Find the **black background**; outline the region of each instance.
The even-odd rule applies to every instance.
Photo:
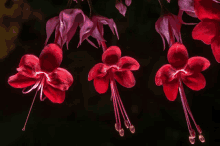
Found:
[[[47,99],[43,103],[39,99],[39,93],[34,104],[25,132],[21,131],[34,96],[35,90],[28,94],[22,94],[21,89],[15,89],[8,85],[7,81],[10,76],[15,74],[21,57],[26,54],[33,54],[38,56],[43,48],[46,37],[45,28],[46,21],[51,18],[58,15],[60,11],[67,8],[67,0],[54,1],[50,0],[28,0],[27,2],[33,10],[37,10],[41,12],[42,20],[32,18],[22,21],[19,34],[15,42],[15,49],[8,54],[5,58],[0,60],[1,97],[0,106],[0,146],[12,145],[37,146],[48,146],[63,145],[84,146],[88,145],[103,146],[134,145],[155,146],[161,146],[165,145],[174,146],[186,146],[190,145],[188,138],[189,135],[186,122],[179,95],[174,102],[168,101],[163,92],[162,86],[156,86],[154,81],[155,73],[160,67],[168,62],[166,58],[168,47],[163,51],[162,39],[155,29],[155,23],[160,15],[160,6],[157,0],[133,0],[124,18],[117,10],[114,0],[93,0],[93,6],[95,11],[101,15],[115,20],[118,30],[120,39],[118,41],[116,36],[112,34],[108,26],[104,26],[105,32],[104,38],[107,40],[107,46],[116,45],[120,47],[122,51],[122,56],[130,56],[134,58],[139,62],[141,66],[139,70],[133,72],[136,79],[136,85],[132,88],[128,89],[117,84],[120,95],[130,119],[136,130],[135,134],[131,134],[126,128],[124,137],[120,137],[114,126],[115,122],[113,106],[110,100],[110,89],[104,94],[99,94],[95,91],[92,80],[90,83],[87,79],[89,70],[96,64],[101,62],[102,48],[96,49],[85,41],[77,48],[79,37],[78,30],[69,45],[69,50],[64,46],[63,51],[64,55],[61,67],[67,69],[74,76],[74,81],[72,85],[66,93],[65,101],[61,104],[54,104]],[[199,91],[193,91],[184,85],[185,93],[195,119],[203,131],[206,141],[203,145],[196,136],[196,145],[216,146],[220,145],[220,99],[219,95],[220,91],[220,79],[218,76],[220,66],[215,60],[210,46],[200,41],[192,39],[191,33],[194,27],[189,25],[183,25],[181,31],[183,42],[187,49],[190,57],[195,56],[203,56],[210,60],[211,65],[203,74],[206,79],[206,88]],[[178,5],[176,0],[171,0],[171,4],[165,4],[171,13],[178,15]],[[188,16],[184,13],[183,20],[187,22],[199,22],[199,20]],[[83,1],[82,6],[85,13],[89,15],[89,7],[85,0]],[[71,8],[74,8],[76,2],[72,2]],[[49,39],[52,43],[54,38]]]

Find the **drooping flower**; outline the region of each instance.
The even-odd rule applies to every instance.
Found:
[[[200,23],[195,26],[192,32],[192,35],[193,39],[200,40],[204,42],[205,44],[210,45],[211,43],[211,48],[214,56],[217,62],[220,63],[220,39],[219,41],[220,35],[220,5],[214,1],[200,0],[195,0],[195,4],[194,5],[196,14],[201,21]]]
[[[124,119],[124,121],[125,127],[130,129],[131,133],[135,133],[135,129],[134,127],[131,123],[126,112],[124,107],[117,89],[115,80],[124,87],[129,88],[133,87],[135,84],[135,79],[133,75],[132,70],[138,70],[140,65],[139,64],[136,60],[132,58],[127,56],[121,57],[121,51],[119,47],[115,46],[111,46],[103,53],[102,58],[103,63],[99,63],[94,66],[90,71],[88,77],[88,81],[89,81],[93,80],[94,86],[96,91],[101,94],[106,92],[107,91],[109,86],[109,82],[110,82],[111,94],[111,98],[113,102],[114,109],[116,122],[115,125],[115,129],[119,132],[120,136],[124,136],[124,131],[122,127],[121,126],[121,122],[119,114],[119,109]]]
[[[46,30],[47,38],[45,43],[46,45],[50,37],[54,31],[55,29],[55,42],[61,46],[62,48],[65,42],[68,50],[68,44],[74,35],[78,26],[85,22],[86,17],[85,16],[85,15],[81,9],[66,9],[62,11],[61,11],[59,15],[48,20],[46,24]]]
[[[118,39],[119,39],[119,35],[118,34],[116,25],[113,19],[110,19],[102,16],[94,15],[91,18],[91,20],[86,16],[85,22],[79,27],[81,27],[80,32],[80,40],[78,46],[85,40],[86,40],[93,46],[97,48],[97,47],[93,42],[88,39],[89,36],[91,36],[97,40],[99,47],[101,43],[101,42],[106,40],[103,38],[104,34],[104,30],[103,25],[108,25],[111,30],[113,34],[116,34]]]
[[[9,77],[8,81],[9,85],[10,85],[15,88],[25,88],[21,91],[25,94],[31,92],[32,90],[37,88],[36,94],[35,95],[30,109],[24,126],[22,130],[24,131],[25,129],[28,118],[38,91],[40,90],[40,100],[42,101],[48,98],[51,102],[56,103],[61,103],[64,101],[65,97],[65,91],[70,87],[73,82],[73,78],[71,74],[66,70],[63,68],[59,67],[62,61],[62,49],[58,46],[55,44],[50,44],[46,46],[45,46],[40,55],[39,58],[37,56],[29,54],[23,56],[20,61],[19,66],[17,69],[18,73],[14,75]],[[31,86],[33,86],[27,91],[25,91],[27,87]],[[46,96],[43,99],[42,95],[43,97],[42,93]]]
[[[176,43],[172,45],[168,51],[167,57],[168,61],[171,64],[166,64],[161,67],[157,72],[155,78],[155,82],[157,86],[159,86],[163,85],[163,90],[168,100],[173,101],[177,98],[178,88],[179,90],[182,103],[188,128],[190,134],[189,139],[190,143],[193,144],[195,143],[195,132],[192,128],[190,122],[188,114],[189,114],[194,123],[199,134],[199,138],[201,142],[205,142],[205,140],[202,134],[202,130],[200,129],[199,125],[197,125],[194,119],[188,104],[184,91],[183,87],[182,82],[188,87],[193,90],[197,91],[202,89],[206,86],[206,81],[204,77],[200,72],[205,70],[210,66],[210,62],[205,58],[200,56],[192,57],[188,59],[188,53],[184,45],[180,43]]]

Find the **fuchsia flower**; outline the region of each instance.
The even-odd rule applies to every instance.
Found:
[[[163,43],[163,50],[165,50],[165,42],[164,38],[166,39],[169,45],[169,47],[171,46],[177,41],[178,42],[182,43],[181,32],[180,33],[181,27],[181,22],[178,16],[172,14],[172,13],[167,12],[164,14],[156,21],[155,26],[156,31],[159,33],[162,39]],[[175,38],[176,40],[175,42]]]
[[[111,98],[113,101],[113,103],[115,115],[116,120],[115,129],[119,132],[120,136],[124,136],[124,131],[122,127],[121,128],[121,123],[119,113],[119,108],[124,120],[125,127],[130,129],[131,133],[135,133],[135,129],[134,127],[131,123],[128,117],[123,105],[119,94],[117,89],[115,80],[124,87],[129,88],[133,87],[135,84],[135,79],[131,70],[138,70],[140,65],[139,64],[136,60],[132,58],[127,56],[121,57],[121,51],[119,47],[115,46],[111,46],[104,52],[102,56],[102,61],[105,63],[99,63],[94,66],[90,71],[88,77],[88,81],[94,80],[93,82],[95,88],[97,92],[101,94],[106,92],[108,88],[109,84],[109,80],[110,81],[111,93]]]
[[[186,99],[183,87],[182,82],[191,89],[196,91],[200,90],[204,88],[206,84],[206,81],[204,77],[200,72],[205,70],[210,66],[210,62],[205,58],[200,56],[192,57],[188,59],[188,53],[184,45],[180,43],[176,43],[172,45],[168,51],[167,57],[170,64],[166,64],[161,67],[157,72],[155,78],[155,82],[157,86],[159,86],[163,85],[163,89],[166,96],[168,100],[173,101],[175,100],[177,96],[178,90],[179,89],[181,99],[185,115],[188,127],[189,133],[190,133],[189,140],[191,144],[195,144],[195,131],[192,129],[188,115],[189,114],[193,121],[199,134],[199,138],[201,142],[205,142],[205,140],[202,134],[202,130],[200,129],[199,125],[197,125],[194,119]]]
[[[40,90],[40,100],[42,101],[46,98],[48,98],[51,102],[56,103],[61,103],[64,101],[65,97],[65,91],[70,87],[73,82],[73,78],[71,74],[66,70],[63,68],[59,68],[60,65],[62,61],[62,49],[58,46],[55,44],[50,44],[46,46],[45,46],[41,53],[39,58],[34,55],[28,54],[23,56],[20,61],[19,66],[17,69],[18,73],[14,75],[9,77],[8,81],[9,85],[10,85],[15,88],[25,88],[21,91],[25,94],[30,92],[34,89]],[[27,118],[23,129],[22,130],[24,131],[32,106],[36,97],[37,92],[36,92]],[[28,87],[29,86],[33,86],[27,91],[25,91],[26,87]],[[42,96],[43,92],[45,96],[43,99]]]
[[[116,33],[118,39],[119,39],[119,35],[118,34],[116,25],[113,19],[109,19],[105,17],[101,16],[93,15],[95,16],[92,16],[91,20],[86,16],[85,24],[84,22],[82,25],[80,31],[80,41],[78,45],[79,46],[85,39],[93,46],[97,48],[95,44],[88,39],[89,36],[91,36],[96,39],[100,47],[101,42],[105,41],[104,37],[103,39],[104,34],[104,30],[103,25],[108,25],[114,35]]]
[[[125,1],[126,7],[123,3],[122,4],[122,0],[118,0],[120,1],[116,0],[115,8],[116,6],[116,8],[119,12],[121,14],[125,17],[126,11],[127,11],[127,7],[126,6],[127,6],[131,6],[130,5],[132,2],[132,0],[125,0]]]
[[[217,62],[220,63],[220,20],[220,5],[214,1],[208,0],[195,0],[195,4],[194,5],[196,14],[201,21],[198,25],[195,26],[192,32],[192,35],[193,39],[200,40],[204,42],[205,44],[210,45],[211,43],[211,48],[214,56]]]
[[[68,50],[68,44],[74,35],[78,26],[85,22],[86,17],[81,9],[66,9],[62,11],[61,11],[59,15],[48,20],[46,24],[46,30],[47,38],[45,43],[46,45],[48,41],[54,30],[55,30],[55,42],[57,42],[62,48],[65,42]]]

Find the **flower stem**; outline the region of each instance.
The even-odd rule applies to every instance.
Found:
[[[107,49],[107,47],[105,41],[101,41],[102,49],[103,47],[103,51],[104,53]]]

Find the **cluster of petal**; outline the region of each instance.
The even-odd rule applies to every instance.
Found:
[[[220,32],[219,34],[220,28],[220,6],[217,2],[208,0],[194,0],[194,2],[195,12],[197,16],[201,21],[200,23],[195,26],[192,32],[192,35],[193,39],[200,40],[204,42],[205,44],[210,45],[211,43],[211,48],[214,56],[217,62],[220,63]]]
[[[138,70],[140,66],[138,62],[135,59],[128,56],[121,57],[121,51],[119,47],[115,46],[111,46],[103,53],[102,58],[103,63],[99,63],[94,66],[90,71],[88,77],[88,81],[94,80],[94,86],[97,92],[101,94],[106,92],[108,88],[110,78],[114,78],[118,83],[127,88],[132,88],[135,84],[135,79],[133,75],[132,70]]]
[[[132,0],[125,0],[125,6],[122,2],[122,0],[118,1],[119,0],[116,0],[115,8],[116,6],[116,8],[119,12],[121,14],[124,16],[125,16],[127,9],[126,5],[127,6],[131,6],[130,5],[132,2]]]
[[[97,47],[93,42],[88,39],[89,36],[91,36],[96,39],[100,47],[101,42],[106,40],[103,38],[104,34],[104,30],[103,25],[108,25],[114,35],[116,33],[118,39],[119,39],[119,35],[118,34],[116,25],[113,19],[109,19],[105,17],[101,16],[93,15],[90,20],[86,15],[86,17],[85,22],[81,25],[79,26],[81,27],[80,32],[80,40],[78,46],[85,40],[86,40],[93,46],[97,48]]]
[[[187,50],[183,44],[179,43],[176,43],[172,45],[168,51],[167,57],[169,64],[166,64],[161,67],[157,72],[155,78],[155,82],[157,86],[159,86],[163,85],[163,89],[165,94],[168,99],[168,100],[173,101],[176,99],[178,91],[179,84],[179,80],[182,80],[184,84],[190,88],[190,89],[198,91],[204,88],[206,84],[206,81],[204,77],[200,72],[206,70],[210,65],[210,63],[206,58],[198,56],[194,57],[188,58],[188,54]]]
[[[165,13],[156,21],[155,26],[156,31],[159,33],[162,39],[163,43],[163,48],[165,51],[165,39],[166,39],[169,45],[169,48],[173,44],[177,41],[178,42],[182,42],[180,30],[181,30],[181,24],[182,26],[181,20],[178,16],[174,15],[171,13]],[[176,41],[174,40],[176,39]]]
[[[46,30],[47,38],[45,43],[46,45],[50,37],[54,31],[55,29],[55,42],[61,46],[62,48],[65,42],[68,49],[68,44],[74,35],[78,26],[85,22],[86,18],[86,17],[82,10],[80,9],[66,9],[62,11],[61,11],[59,15],[48,20],[46,24]]]
[[[197,18],[196,13],[195,15],[194,4],[194,0],[178,0],[179,9],[186,12],[189,16],[196,18]]]
[[[9,85],[10,85],[15,88],[26,88],[26,87],[34,85],[34,86],[39,85],[40,82],[43,81],[41,85],[43,90],[43,92],[48,99],[54,103],[61,103],[64,101],[65,97],[65,91],[70,87],[73,82],[73,78],[71,74],[66,70],[62,68],[59,67],[62,61],[62,51],[60,47],[55,44],[50,44],[46,46],[45,46],[40,55],[39,58],[37,56],[29,54],[23,56],[20,61],[19,66],[17,69],[18,73],[14,75],[9,77],[8,81]]]

